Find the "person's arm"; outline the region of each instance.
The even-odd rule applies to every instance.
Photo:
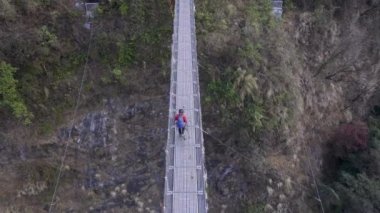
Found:
[[[179,115],[178,117],[178,113],[176,116],[175,114],[175,123],[177,123]]]
[[[183,119],[186,125],[187,125],[187,118],[184,114],[183,116]]]

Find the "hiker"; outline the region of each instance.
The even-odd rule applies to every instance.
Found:
[[[184,111],[183,109],[179,109],[179,113],[177,115],[176,113],[175,120],[176,125],[178,128],[180,136],[182,136],[184,134],[185,128],[187,124],[187,119],[185,115],[184,116]]]

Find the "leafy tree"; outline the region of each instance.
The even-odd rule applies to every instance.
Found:
[[[325,172],[325,176],[332,176],[324,182],[331,181],[325,188],[329,188],[323,193],[327,201],[325,204],[328,210],[332,212],[367,212],[371,213],[380,211],[380,180],[378,179],[379,169],[379,148],[377,145],[379,138],[379,125],[380,123],[378,119],[370,118],[368,124],[361,122],[340,125],[333,138],[333,144],[330,156],[332,158],[329,162],[331,167],[329,172]]]
[[[369,133],[368,128],[366,124],[361,122],[356,123],[344,124],[340,126],[335,134],[334,139],[333,138],[335,148],[334,148],[337,156],[339,157],[343,157],[347,155],[347,153],[353,152],[365,149],[367,148],[369,138],[368,133]]]
[[[358,174],[357,177],[344,172],[342,172],[339,182],[336,182],[335,185],[336,190],[341,197],[343,206],[344,212],[365,212],[369,213],[374,212],[380,212],[380,181],[378,180],[369,178],[366,174]]]
[[[31,122],[32,114],[28,110],[25,104],[23,99],[17,89],[17,85],[18,81],[14,79],[14,75],[17,69],[2,61],[0,64],[0,107],[7,107],[11,109],[13,114],[16,118],[22,119],[27,124]]]

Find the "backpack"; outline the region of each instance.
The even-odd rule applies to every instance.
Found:
[[[177,125],[178,128],[183,128],[185,125],[184,121],[183,116],[178,116]]]

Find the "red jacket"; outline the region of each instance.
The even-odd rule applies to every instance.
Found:
[[[183,116],[183,121],[184,121],[186,125],[187,123],[187,119],[185,115],[183,113],[182,118]],[[176,114],[175,119],[175,121],[178,121],[179,115],[180,114]]]

